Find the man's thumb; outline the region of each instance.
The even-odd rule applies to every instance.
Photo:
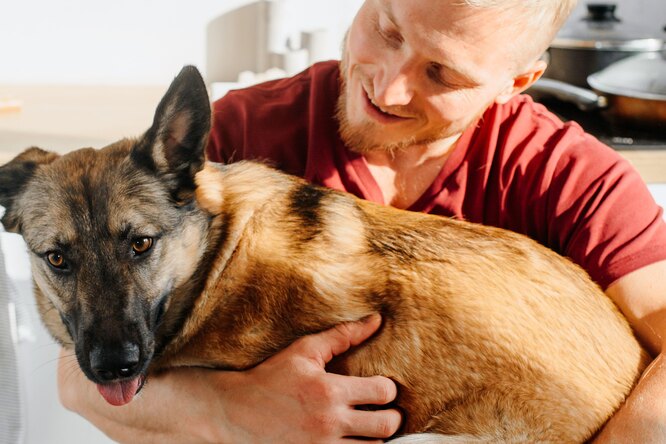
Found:
[[[381,316],[378,314],[372,314],[358,321],[342,323],[326,331],[303,338],[300,345],[304,347],[303,351],[318,363],[323,368],[334,356],[339,355],[347,351],[348,349],[361,343],[375,333],[381,324]]]

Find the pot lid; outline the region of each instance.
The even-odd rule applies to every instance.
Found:
[[[610,65],[606,68],[589,76],[587,80],[591,87],[603,93],[652,100],[666,101],[666,52],[640,54],[623,59]]]
[[[610,3],[591,3],[587,5],[588,15],[580,20],[568,22],[559,32],[551,45],[552,48],[605,50],[612,51],[657,51],[663,48],[664,44],[663,38],[654,35],[650,35],[640,26],[626,23],[615,15],[616,4]]]

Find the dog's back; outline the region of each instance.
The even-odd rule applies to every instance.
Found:
[[[256,364],[297,337],[376,312],[383,313],[384,325],[379,335],[332,364],[333,371],[362,376],[380,374],[392,377],[400,386],[398,405],[407,412],[405,430],[484,436],[494,439],[581,441],[589,437],[620,405],[645,365],[647,357],[616,307],[579,267],[524,236],[499,229],[383,207],[311,185],[256,164],[240,163],[200,172],[200,204],[222,219],[247,214],[232,255],[228,257],[218,273],[207,285],[206,301],[217,301],[205,309],[207,317],[195,329],[209,333],[195,335],[178,359],[202,359],[201,363],[241,369]],[[224,200],[207,199],[205,188],[224,189]],[[210,344],[225,344],[212,350]],[[271,184],[257,189],[256,183]],[[250,321],[240,326],[239,318]]]

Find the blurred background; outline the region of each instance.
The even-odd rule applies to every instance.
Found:
[[[155,105],[171,80],[184,64],[194,64],[202,71],[215,98],[229,89],[268,78],[292,74],[319,60],[339,58],[342,38],[362,0],[282,0],[260,1],[236,0],[117,0],[111,3],[87,0],[0,0],[0,165],[31,144],[61,152],[84,146],[100,147],[121,137],[137,135],[149,126]],[[110,441],[82,419],[59,406],[55,387],[57,347],[39,324],[32,297],[28,255],[20,237],[0,231],[0,242],[4,263],[0,260],[0,340],[0,386],[0,444],[11,443],[48,444],[106,443]],[[628,22],[637,23],[649,34],[662,35],[666,20],[666,0],[617,0],[617,15]],[[658,148],[628,152],[659,202],[666,203],[665,140]],[[581,2],[569,21],[576,21],[586,14],[586,4]]]
[[[82,0],[32,0],[12,1],[5,0],[0,3],[0,83],[77,84],[167,84],[184,64],[194,64],[207,74],[208,82],[236,80],[239,71],[267,69],[269,60],[267,53],[285,54],[305,47],[307,42],[299,42],[301,32],[314,33],[314,58],[336,58],[339,53],[340,40],[362,0],[286,0],[264,1],[232,0],[198,0],[185,2],[176,0],[117,0],[113,2]],[[640,23],[646,30],[660,31],[666,23],[666,2],[662,0],[617,0],[617,15],[628,22]],[[580,2],[572,16],[572,21],[585,15],[585,2]],[[291,54],[291,60],[295,63],[300,56]]]
[[[301,33],[315,33],[315,56],[321,58],[338,58],[339,42],[362,0],[292,0],[270,1],[226,0],[199,0],[186,2],[174,0],[119,0],[112,2],[81,0],[24,0],[20,2],[0,2],[0,83],[113,84],[167,84],[184,64],[193,64],[209,75],[208,81],[235,80],[241,70],[264,70],[269,67],[269,53],[284,54],[302,49]]]

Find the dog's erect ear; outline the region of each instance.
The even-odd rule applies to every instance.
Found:
[[[12,232],[17,232],[20,230],[19,223],[19,212],[15,205],[15,201],[27,184],[32,178],[39,165],[51,163],[60,156],[55,153],[46,151],[36,147],[31,147],[20,154],[8,163],[0,167],[0,205],[5,208],[5,212],[1,220],[5,230]]]
[[[205,84],[198,70],[192,66],[185,66],[174,80],[157,108],[152,126],[133,149],[132,158],[140,165],[158,174],[168,185],[175,195],[187,194],[195,188],[194,175],[203,167],[205,147],[210,126],[211,108]]]

